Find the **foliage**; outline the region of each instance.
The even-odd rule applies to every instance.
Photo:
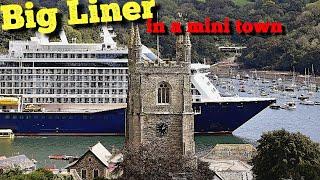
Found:
[[[320,65],[318,59],[320,40],[320,19],[319,21],[320,10],[319,1],[314,2],[305,0],[301,0],[297,1],[276,1],[272,4],[265,2],[257,3],[256,6],[261,10],[252,11],[252,18],[256,17],[256,20],[263,20],[260,18],[265,18],[277,21],[282,21],[286,28],[286,35],[273,37],[262,37],[259,39],[253,36],[247,43],[248,48],[244,51],[243,55],[239,60],[245,68],[251,68],[271,70],[295,70],[301,73],[305,72],[305,67],[310,69],[313,64],[315,70],[314,74],[320,74]],[[268,12],[269,11],[268,15],[262,15]]]
[[[251,2],[247,0],[234,0],[234,3],[239,6],[243,6],[248,4],[249,3]]]
[[[198,169],[192,167],[187,165],[191,163],[190,159],[195,157],[186,157],[173,152],[171,154],[169,149],[163,150],[151,145],[148,146],[143,146],[132,148],[127,146],[124,151],[124,161],[122,165],[121,165],[124,170],[124,175],[119,179],[126,179],[137,180],[150,179],[161,180],[172,179],[172,177],[182,176],[188,179],[195,179],[200,180],[213,179],[214,173],[209,168],[209,164],[204,162],[198,161]],[[155,156],[154,152],[155,148],[158,150]]]
[[[28,174],[24,174],[23,171],[22,171],[18,169],[14,169],[7,171],[3,174],[0,175],[0,180],[41,180],[60,180],[71,179],[65,176],[58,176],[53,174],[52,172],[45,169],[38,169]]]
[[[196,1],[192,0],[158,0],[159,8],[159,20],[164,22],[168,25],[175,20],[179,20],[184,22],[191,21],[203,21],[205,17],[210,17],[212,21],[221,21],[226,17],[230,17],[231,20],[241,19],[243,21],[257,22],[262,21],[278,21],[284,23],[286,34],[278,36],[264,35],[266,36],[247,36],[234,34],[230,36],[222,36],[202,35],[192,36],[193,50],[192,54],[194,62],[201,62],[205,57],[208,63],[215,63],[221,60],[225,55],[219,52],[217,46],[229,44],[235,44],[244,45],[248,47],[239,61],[245,68],[251,68],[273,70],[291,70],[294,68],[303,74],[305,68],[309,68],[314,65],[315,73],[320,75],[320,63],[318,59],[320,40],[320,0],[216,0],[200,0]],[[99,26],[70,26],[66,25],[64,26],[70,42],[75,37],[79,43],[101,42],[101,38],[99,34]],[[27,40],[35,31],[23,31],[3,32],[0,29],[0,53],[5,52],[8,47],[8,41],[13,37],[18,40]],[[175,38],[172,35],[168,36],[160,36],[160,53],[162,58],[169,58],[174,57],[175,51]],[[47,7],[58,7],[65,16],[62,20],[66,21],[68,8],[66,6],[65,0],[60,0],[44,1],[36,0],[35,5]],[[112,23],[118,36],[116,40],[121,44],[127,44],[129,23],[124,22],[122,23]],[[157,48],[156,36],[148,34],[144,30],[141,34],[143,44],[153,49]],[[26,0],[3,0],[3,4],[15,2],[22,4]],[[111,3],[106,0],[98,0],[102,3]],[[115,0],[121,4],[127,0]],[[184,17],[179,17],[177,13],[182,13]],[[80,3],[87,3],[87,0],[81,0]],[[142,28],[140,28],[145,30],[145,25],[141,24]]]
[[[284,130],[278,130],[280,131],[275,131],[264,134],[258,142],[259,144],[257,148],[257,154],[252,161],[254,166],[253,168],[254,174],[256,174],[258,179],[264,180],[273,179],[287,179],[289,178],[299,180],[303,177],[307,180],[313,180],[320,179],[320,148],[319,144],[313,142],[307,137],[299,133],[290,133]]]

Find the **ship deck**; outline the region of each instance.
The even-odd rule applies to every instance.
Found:
[[[118,109],[122,109],[127,107],[127,104],[125,103],[121,103],[93,104],[65,104],[61,103],[57,104],[34,104],[44,109],[44,112],[49,113],[92,113],[104,111],[108,111]]]

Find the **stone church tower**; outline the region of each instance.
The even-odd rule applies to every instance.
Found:
[[[160,59],[153,61],[146,60],[142,54],[142,46],[138,27],[132,27],[130,41],[128,46],[129,50],[129,89],[126,128],[126,142],[131,146],[147,145],[151,144],[160,149],[171,150],[176,154],[187,155],[194,156],[195,152],[194,133],[194,115],[192,107],[192,100],[190,80],[191,70],[190,72],[191,56],[191,44],[189,35],[181,36],[177,37],[176,49],[177,49],[175,61],[164,61]]]

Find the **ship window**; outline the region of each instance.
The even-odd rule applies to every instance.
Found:
[[[170,98],[170,85],[168,83],[164,82],[163,82],[159,85],[158,90],[158,104],[169,104]]]

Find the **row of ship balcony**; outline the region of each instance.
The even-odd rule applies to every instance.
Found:
[[[100,95],[111,96],[115,96],[119,95],[126,96],[127,94],[127,92],[109,93],[105,92],[93,91],[95,92],[77,91],[74,92],[70,91],[60,91],[62,92],[56,91],[48,91],[42,90],[34,91],[30,90],[26,91],[27,90],[23,91],[19,90],[15,91],[4,91],[2,89],[0,93],[4,95],[41,95],[56,95],[54,96],[63,95],[79,95],[83,94],[90,95]]]
[[[48,69],[43,69],[39,68],[35,69],[18,69],[20,68],[14,69],[11,68],[9,69],[2,67],[2,69],[0,69],[0,74],[7,74],[18,75],[22,75],[26,74],[27,75],[29,74],[38,75],[85,75],[97,76],[98,75],[111,75],[118,76],[127,74],[128,72],[127,68],[125,69],[113,69],[115,68],[109,69]]]
[[[46,103],[73,103],[77,104],[79,103],[92,104],[90,103],[94,104],[99,103],[97,104],[106,103],[113,103],[111,104],[118,103],[126,103],[126,98],[62,98],[55,100],[49,100],[49,98],[35,98],[31,99],[29,98],[25,100],[24,99],[24,103],[30,103],[34,104],[39,103],[41,104]]]
[[[81,85],[69,86],[61,86],[43,85],[35,84],[33,85],[29,84],[25,86],[21,86],[5,85],[6,86],[1,85],[1,89],[31,89],[29,88],[38,89],[44,89],[48,88],[53,89],[62,89],[60,88],[68,89],[72,89],[76,88],[87,89],[89,90],[94,88],[95,89],[113,89],[117,90],[126,89],[129,87],[127,85],[119,86],[85,86]]]
[[[128,78],[111,80],[109,79],[74,79],[44,79],[26,78],[0,78],[0,82],[16,81],[33,82],[35,83],[40,82],[53,82],[51,83],[58,82],[67,82],[74,83],[81,82],[85,83],[100,82],[102,81],[112,83],[122,83],[127,82]]]

